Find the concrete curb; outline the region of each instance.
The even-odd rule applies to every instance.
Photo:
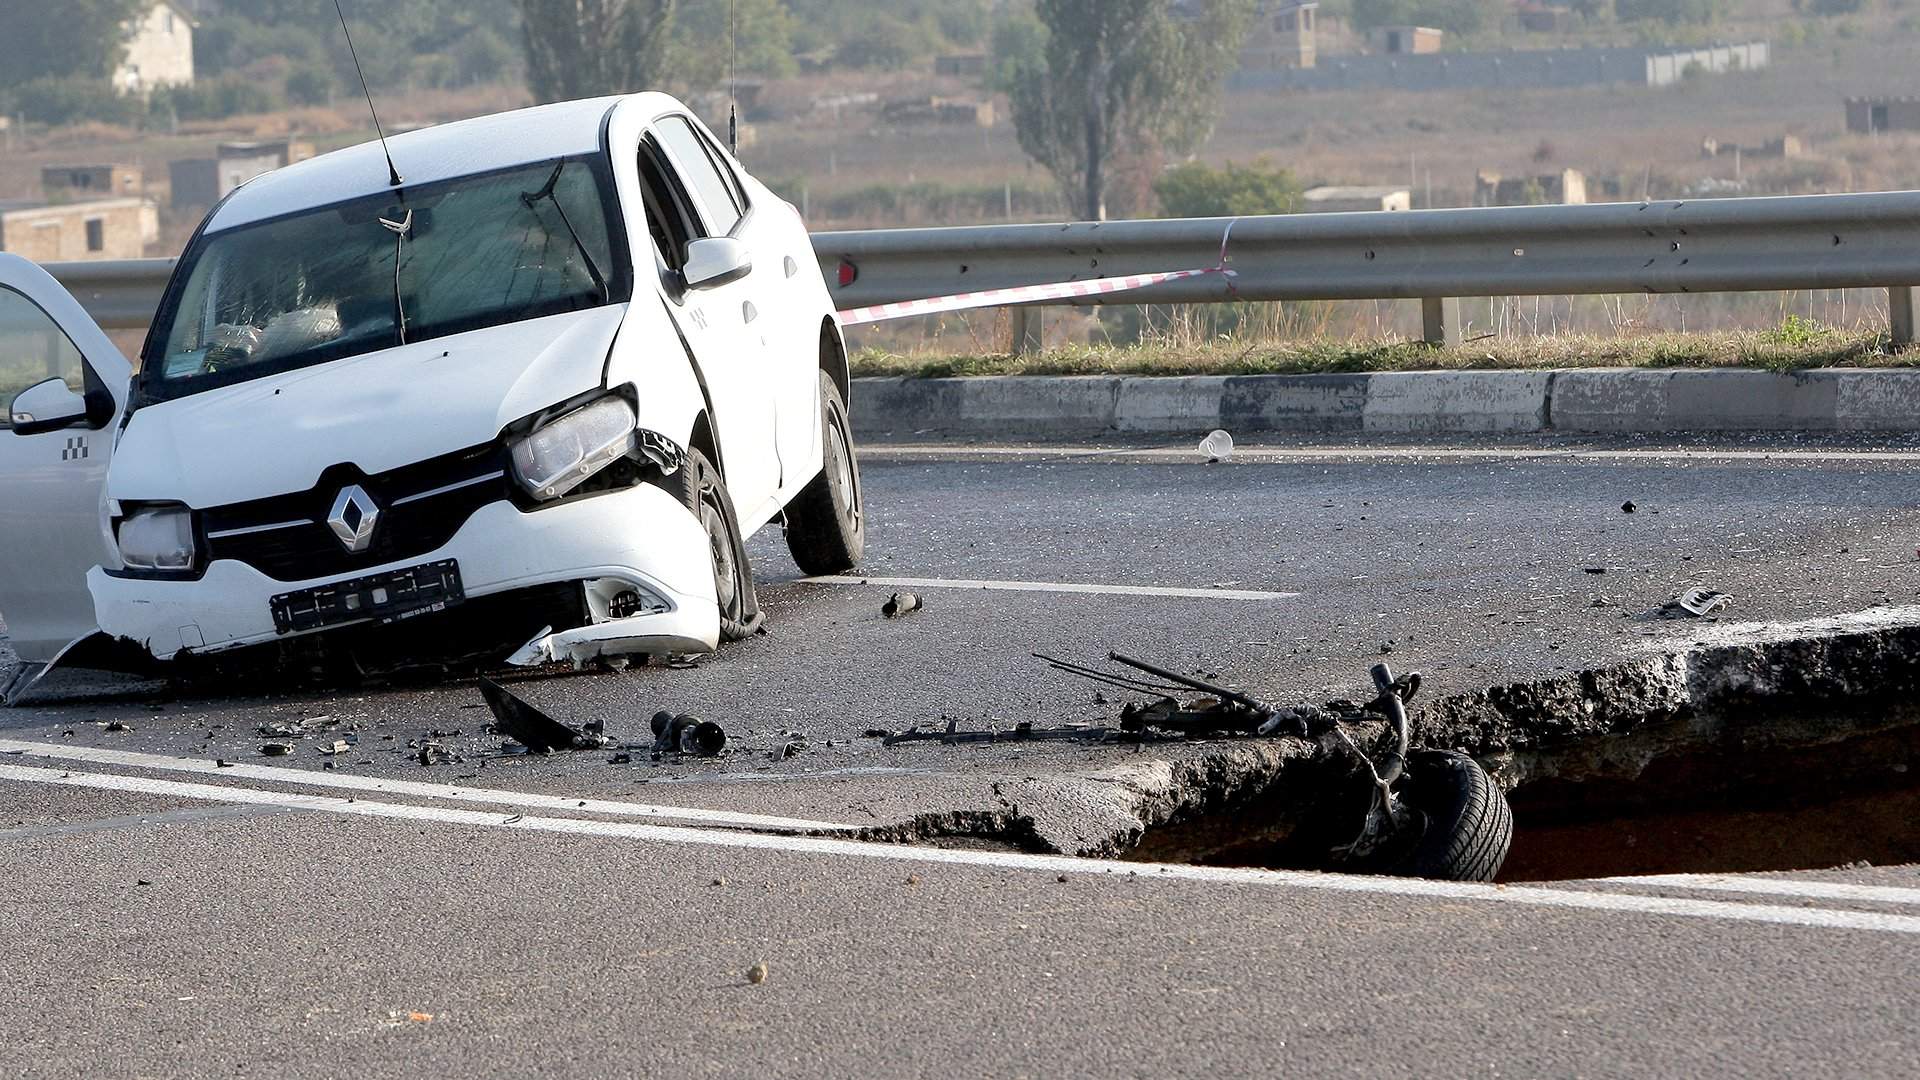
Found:
[[[863,435],[931,434],[1033,438],[1130,433],[1189,433],[1220,428],[1239,433],[1521,434],[1543,432],[1649,433],[1689,431],[1920,431],[1920,370],[1818,369],[1783,374],[1748,370],[1640,369],[1572,369],[1553,371],[1451,371],[1275,376],[878,378],[854,381],[852,417]]]

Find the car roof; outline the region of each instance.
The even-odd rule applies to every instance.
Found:
[[[604,121],[611,110],[625,101],[652,113],[684,108],[672,98],[658,92],[556,103],[478,117],[394,135],[388,138],[394,164],[408,187],[568,156],[599,152]],[[238,188],[211,216],[204,231],[211,233],[390,190],[386,160],[378,140],[325,154],[261,175]]]

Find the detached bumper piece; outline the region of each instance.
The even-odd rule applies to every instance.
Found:
[[[270,607],[276,630],[282,635],[371,620],[384,624],[443,610],[466,599],[457,560],[446,560],[426,565],[378,574],[271,597]]]

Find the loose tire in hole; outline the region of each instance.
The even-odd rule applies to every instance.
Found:
[[[786,538],[795,563],[808,575],[844,574],[857,566],[864,551],[864,517],[857,457],[852,437],[846,404],[836,382],[825,372],[819,373],[824,469],[786,509]]]
[[[1413,820],[1403,836],[1393,838],[1362,871],[1386,875],[1466,882],[1492,882],[1507,856],[1512,841],[1513,815],[1503,793],[1473,758],[1453,751],[1420,750],[1410,753],[1399,793]]]

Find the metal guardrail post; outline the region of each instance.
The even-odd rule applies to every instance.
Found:
[[[1041,307],[1028,305],[1009,308],[1010,340],[1010,353],[1019,356],[1031,356],[1044,352],[1044,313]]]
[[[1421,302],[1423,314],[1423,339],[1427,344],[1439,347],[1452,347],[1462,344],[1461,302],[1458,297],[1446,298],[1423,298]]]
[[[1913,286],[1897,286],[1889,289],[1889,301],[1891,344],[1896,349],[1914,344],[1916,339],[1916,294],[1920,289]]]

